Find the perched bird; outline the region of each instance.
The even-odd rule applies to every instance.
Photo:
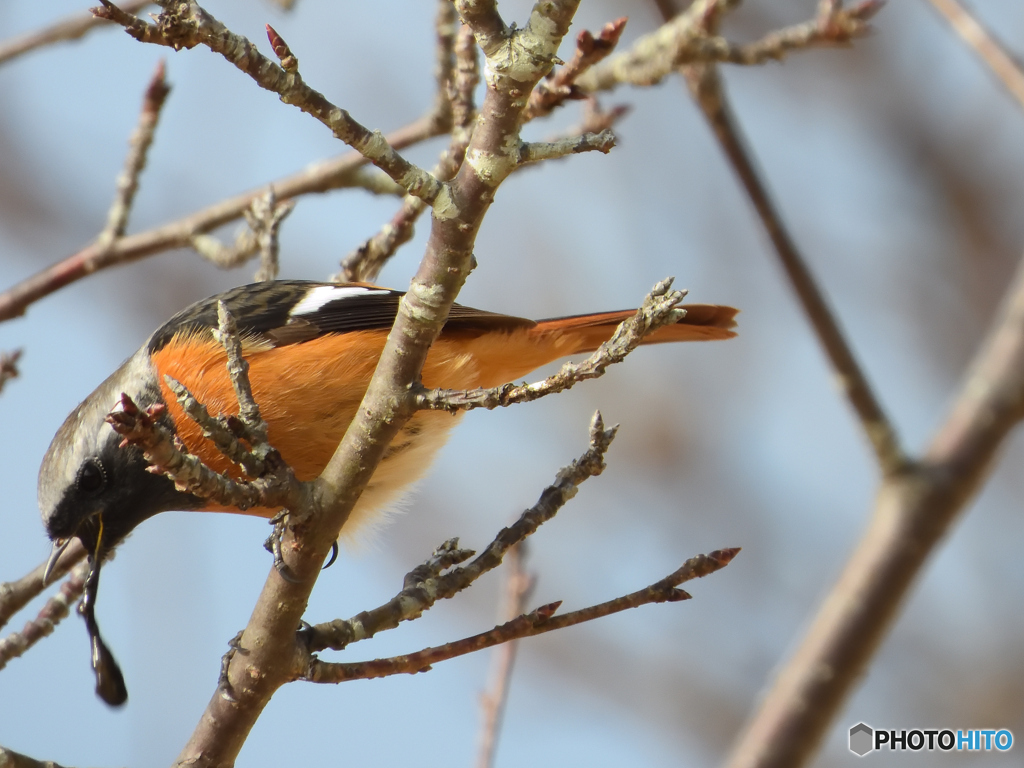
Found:
[[[187,450],[215,470],[238,478],[241,472],[202,434],[201,428],[185,414],[164,377],[177,379],[215,416],[237,415],[239,408],[226,367],[226,351],[211,331],[218,327],[218,301],[223,301],[237,324],[254,398],[267,425],[268,439],[301,480],[312,480],[324,470],[354,416],[369,383],[398,309],[401,292],[366,284],[336,284],[283,280],[243,286],[196,303],[173,317],[71,413],[56,434],[41,464],[37,490],[43,521],[54,546],[47,574],[68,542],[79,537],[92,563],[80,609],[89,631],[98,696],[113,707],[125,703],[128,694],[121,671],[101,637],[94,614],[102,558],[143,520],[164,510],[237,511],[177,489],[169,477],[149,472],[140,448],[126,445],[105,419],[125,392],[140,408],[163,405],[160,424],[175,433]],[[454,390],[495,386],[519,378],[558,358],[595,350],[633,310],[534,321],[455,305],[422,370],[423,385]],[[394,439],[346,523],[346,533],[363,524],[422,476],[458,418],[444,411],[422,411],[413,416]],[[645,337],[644,343],[731,338],[736,310],[726,306],[688,305],[686,317]],[[244,513],[271,517],[277,509],[249,508]]]
[[[142,408],[158,402],[167,406],[163,419],[190,451],[215,470],[239,477],[238,471],[184,413],[164,379],[167,375],[182,383],[214,415],[238,414],[238,405],[225,367],[226,352],[210,331],[217,327],[217,302],[223,300],[238,325],[254,397],[268,426],[269,440],[302,481],[317,477],[334,453],[363,396],[396,315],[401,292],[365,284],[325,284],[291,279],[242,286],[196,303],[174,316],[70,414],[52,441],[40,468],[37,493],[46,531],[57,545],[77,536],[94,557],[114,546],[142,521],[163,510],[235,511],[177,490],[169,478],[146,471],[147,464],[138,447],[120,447],[121,438],[104,419],[124,391]],[[633,310],[617,311],[535,321],[454,305],[444,329],[430,351],[421,376],[425,386],[455,389],[494,386],[523,377],[540,366],[563,357],[595,350]],[[345,526],[347,532],[366,523],[410,484],[421,478],[458,419],[443,411],[422,411],[409,420],[391,445]],[[679,323],[654,331],[644,343],[732,338],[736,310],[726,306],[686,305],[687,314]],[[250,508],[245,514],[271,517],[276,509]]]

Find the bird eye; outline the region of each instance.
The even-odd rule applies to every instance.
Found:
[[[106,474],[99,460],[94,458],[86,461],[82,466],[78,474],[76,481],[76,486],[80,492],[89,495],[93,495],[101,491],[106,484]]]

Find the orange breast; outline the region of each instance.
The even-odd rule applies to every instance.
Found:
[[[311,341],[274,348],[251,343],[245,351],[253,393],[268,427],[269,439],[295,471],[299,480],[310,480],[319,475],[335,451],[361,401],[386,340],[386,331],[364,331],[328,335]],[[181,439],[191,452],[215,470],[240,478],[240,471],[202,436],[200,428],[186,416],[162,377],[167,374],[182,383],[214,415],[238,414],[238,407],[226,370],[226,356],[220,344],[194,337],[177,337],[152,356],[163,396]],[[428,387],[465,388],[495,385],[520,376],[564,353],[552,344],[539,344],[524,331],[473,336],[441,336],[431,350],[423,372],[423,381]],[[390,501],[404,486],[420,478],[426,470],[434,453],[441,447],[458,418],[444,412],[422,412],[416,415],[396,438],[360,504],[367,512]],[[277,510],[253,509],[246,512],[268,517]],[[212,505],[207,510],[237,511]]]

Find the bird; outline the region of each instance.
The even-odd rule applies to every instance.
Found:
[[[72,412],[57,431],[42,462],[38,480],[38,499],[46,532],[57,546],[76,536],[94,558],[113,547],[144,520],[164,510],[236,511],[176,489],[170,478],[149,472],[140,448],[121,445],[121,438],[104,419],[125,392],[141,409],[158,403],[165,407],[163,420],[189,451],[213,469],[239,478],[239,471],[185,414],[164,377],[176,378],[214,415],[238,414],[238,405],[226,368],[226,353],[215,335],[218,302],[223,301],[238,325],[254,397],[268,426],[268,439],[301,480],[314,480],[328,463],[363,398],[404,293],[366,283],[324,283],[296,280],[275,280],[238,287],[192,304],[171,318]],[[423,366],[422,381],[427,388],[464,389],[495,386],[521,378],[552,360],[596,350],[635,309],[533,320],[454,305]],[[402,490],[422,477],[459,418],[443,411],[421,411],[409,420],[387,450],[375,474],[345,524],[345,533],[360,529],[395,500]],[[728,306],[692,304],[680,321],[646,336],[643,343],[726,339],[734,336],[736,310]],[[270,518],[279,510],[255,506],[243,513]]]
[[[73,410],[56,433],[42,461],[38,479],[38,499],[44,527],[53,544],[47,574],[68,542],[79,538],[91,564],[81,608],[92,643],[92,661],[100,697],[114,707],[128,700],[120,669],[101,638],[94,614],[100,567],[104,557],[143,521],[162,511],[244,512],[178,489],[169,477],[151,472],[140,448],[124,444],[106,418],[126,394],[140,409],[150,409],[187,451],[216,471],[238,479],[242,472],[204,436],[201,427],[186,416],[167,380],[176,379],[214,416],[238,415],[239,407],[226,366],[226,351],[213,332],[218,326],[218,306],[221,301],[236,322],[253,394],[267,425],[267,439],[302,482],[314,479],[324,470],[360,405],[397,314],[403,292],[367,283],[327,283],[298,280],[273,280],[237,287],[188,306],[157,329],[143,345]],[[595,351],[635,309],[534,320],[454,305],[428,355],[420,378],[425,387],[459,390],[495,386],[518,379],[559,358]],[[404,489],[422,477],[460,417],[444,411],[424,409],[407,421],[389,447],[339,535],[348,534],[372,522]],[[643,343],[726,339],[734,336],[736,308],[692,303],[683,318],[644,337]],[[271,518],[280,510],[253,506],[243,513]]]

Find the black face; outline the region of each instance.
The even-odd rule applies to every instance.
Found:
[[[193,496],[176,490],[172,481],[163,476],[146,471],[147,463],[138,449],[130,447],[120,448],[117,435],[106,441],[100,453],[86,457],[80,464],[74,477],[46,520],[47,533],[54,540],[77,536],[92,555],[108,551],[144,520],[160,511],[195,508],[200,502]]]

